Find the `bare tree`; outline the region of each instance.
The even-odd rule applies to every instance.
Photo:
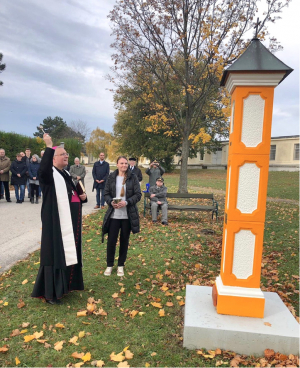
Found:
[[[148,91],[141,97],[153,102],[153,108],[157,113],[157,119],[152,118],[154,131],[160,124],[164,126],[167,134],[172,134],[175,128],[182,138],[182,161],[179,188],[180,192],[187,192],[187,165],[190,144],[207,132],[198,130],[199,120],[210,119],[211,123],[222,117],[219,113],[223,106],[227,104],[226,96],[219,95],[219,99],[214,102],[216,94],[216,81],[220,80],[224,68],[238,58],[248,45],[252,37],[254,25],[258,11],[265,7],[262,20],[256,28],[260,38],[265,39],[268,35],[267,24],[278,20],[278,15],[290,0],[155,0],[148,1],[141,0],[117,1],[109,16],[116,41],[111,45],[116,51],[113,57],[115,64],[115,82],[127,80],[129,85],[128,75],[134,76],[137,71],[144,70],[138,76]],[[272,47],[276,47],[276,39],[271,39]],[[222,118],[226,118],[225,110]],[[170,84],[175,87],[170,89]]]
[[[79,133],[80,136],[84,137],[84,141],[87,141],[89,138],[91,132],[91,128],[89,127],[87,123],[79,119],[71,121],[68,125],[74,132]]]
[[[4,71],[6,67],[6,64],[2,64],[2,61],[3,55],[4,54],[0,53],[0,73]],[[0,80],[0,86],[4,85],[3,84],[2,80],[1,82]]]

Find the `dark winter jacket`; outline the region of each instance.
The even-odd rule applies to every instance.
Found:
[[[138,178],[138,179],[140,183],[143,179],[141,170],[136,166],[134,166],[134,168],[132,170],[130,169],[132,173],[134,173]]]
[[[101,165],[100,161],[96,161],[98,162],[95,162],[93,167],[92,174],[94,180],[93,191],[94,189],[94,188],[98,188],[102,189],[105,188],[106,181],[109,175],[110,171],[109,165],[105,160]],[[97,183],[96,180],[103,180],[105,181],[101,183]]]
[[[136,175],[132,174],[130,170],[127,170],[126,189],[127,213],[130,222],[131,228],[132,233],[137,233],[140,231],[139,216],[137,205],[141,198],[141,192],[140,185],[138,179]],[[105,200],[108,205],[108,209],[104,217],[102,228],[102,243],[104,240],[104,234],[108,233],[110,218],[114,210],[111,204],[113,200],[116,196],[116,178],[119,172],[118,169],[111,173],[106,182],[104,193]]]
[[[33,179],[35,177],[38,181],[38,171],[40,167],[40,163],[36,162],[31,162],[28,169],[30,179]]]
[[[16,160],[12,162],[10,169],[12,173],[11,180],[11,185],[25,185],[27,180],[27,178],[26,173],[28,169],[25,161],[23,160],[20,161]],[[20,174],[21,176],[22,177],[18,177],[17,174]]]

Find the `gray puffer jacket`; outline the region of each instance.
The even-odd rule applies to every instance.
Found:
[[[159,201],[163,203],[167,203],[167,198],[166,200],[167,192],[167,187],[166,187],[163,185],[160,187],[156,185],[151,187],[150,187],[149,191],[150,195],[153,194],[155,194],[155,197],[151,198],[150,197],[151,201],[155,202]]]
[[[141,191],[139,182],[137,177],[134,173],[133,175],[130,170],[127,170],[126,189],[127,213],[131,226],[132,233],[137,233],[140,231],[139,216],[137,205],[141,198]],[[104,217],[102,228],[102,242],[104,242],[104,236],[107,232],[108,234],[110,218],[114,210],[111,204],[113,200],[116,196],[116,178],[119,172],[118,169],[111,173],[106,182],[104,193],[105,200],[108,205],[107,211]]]

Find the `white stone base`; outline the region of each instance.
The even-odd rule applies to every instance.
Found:
[[[272,349],[276,352],[280,352],[287,355],[292,354],[299,355],[299,325],[282,301],[277,293],[264,292],[265,302],[265,313],[264,318],[260,318],[242,317],[218,314],[213,304],[211,295],[212,291],[212,287],[187,285],[186,294],[184,323],[183,346],[189,349],[199,349],[204,348],[210,350],[219,349],[232,351],[242,354],[262,356],[265,349]],[[267,321],[271,326],[265,325]]]

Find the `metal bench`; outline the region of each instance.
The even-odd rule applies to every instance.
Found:
[[[218,215],[218,202],[214,199],[213,194],[206,194],[186,193],[180,194],[182,193],[167,193],[167,198],[182,199],[204,199],[211,200],[211,205],[205,205],[183,204],[182,205],[176,204],[168,204],[168,211],[211,211],[213,220],[215,214],[217,221]],[[146,211],[147,209],[151,210],[150,199],[150,192],[144,192],[144,218],[146,215]]]

